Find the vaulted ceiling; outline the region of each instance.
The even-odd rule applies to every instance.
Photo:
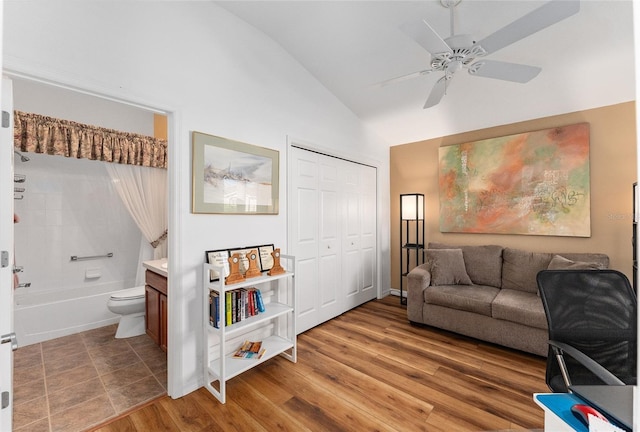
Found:
[[[443,39],[451,35],[450,10],[438,0],[410,1],[265,1],[222,1],[217,4],[251,25],[279,44],[370,127],[391,145],[421,140],[466,131],[634,100],[635,94],[632,6],[631,0],[582,0],[578,13],[532,35],[491,54],[490,59],[542,67],[541,73],[528,83],[523,84],[470,75],[461,69],[449,83],[446,94],[438,105],[428,109],[422,109],[432,88],[443,73],[432,73],[384,86],[375,85],[383,81],[429,68],[431,55],[399,28],[405,23],[425,19]],[[463,0],[454,8],[454,34],[470,34],[474,40],[480,40],[546,3],[540,0]]]

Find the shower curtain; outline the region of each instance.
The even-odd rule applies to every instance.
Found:
[[[119,164],[105,164],[106,168],[121,199],[144,236],[146,243],[141,246],[136,284],[141,284],[144,280],[144,272],[140,263],[151,258],[158,259],[167,257],[167,171],[163,169]]]

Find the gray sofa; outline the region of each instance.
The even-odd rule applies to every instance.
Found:
[[[598,253],[546,253],[532,252],[495,245],[471,246],[458,246],[431,242],[425,252],[425,263],[411,270],[408,276],[407,301],[407,314],[410,322],[424,324],[546,357],[548,335],[546,318],[537,288],[536,275],[540,270],[578,268],[596,269],[609,268],[609,256]]]

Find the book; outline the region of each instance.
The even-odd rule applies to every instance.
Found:
[[[265,312],[265,308],[263,300],[261,293],[259,289],[256,289],[256,293],[257,307],[258,312]]]
[[[225,306],[226,324],[227,326],[232,324],[232,314],[231,310],[232,302],[231,296],[232,298],[232,293],[228,290],[225,294],[225,300],[226,305]]]
[[[248,304],[249,316],[253,316],[256,315],[255,302],[255,288],[250,288],[248,292]]]
[[[219,299],[219,294],[215,291],[211,291],[209,296],[210,310],[210,314],[209,319],[212,326],[219,329],[220,322]]]
[[[233,353],[233,358],[250,359],[259,359],[263,356],[267,349],[262,348],[262,341],[249,341],[245,340],[242,345],[238,350]]]

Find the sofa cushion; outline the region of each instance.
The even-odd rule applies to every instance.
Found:
[[[428,244],[430,249],[449,249],[458,248],[462,250],[467,273],[474,284],[485,285],[500,287],[502,278],[502,255],[503,247],[496,245],[466,246],[455,246],[439,243],[431,243]]]
[[[503,253],[502,284],[502,288],[517,290],[533,293],[537,293],[537,284],[536,277],[538,272],[547,268],[554,254],[550,253],[529,252],[513,248],[504,248]]]
[[[546,317],[540,297],[536,294],[517,290],[503,289],[497,295],[492,304],[492,318],[505,320],[537,328],[546,329],[547,325]]]
[[[427,303],[459,310],[477,313],[482,315],[491,316],[491,304],[495,297],[499,293],[500,289],[495,287],[478,285],[443,285],[441,286],[431,286],[424,290],[424,301]]]
[[[571,260],[559,255],[555,255],[549,264],[548,269],[551,270],[565,270],[569,269],[574,270],[580,270],[584,269],[589,270],[598,270],[606,268],[602,263],[595,262],[575,261]]]
[[[425,252],[426,260],[431,276],[431,285],[455,285],[459,284],[468,285],[473,284],[466,271],[463,255],[461,249],[427,249]]]
[[[555,253],[552,255],[558,255],[569,260],[576,261],[586,262],[591,263],[595,263],[601,266],[602,269],[608,269],[610,261],[608,255],[600,253]]]

